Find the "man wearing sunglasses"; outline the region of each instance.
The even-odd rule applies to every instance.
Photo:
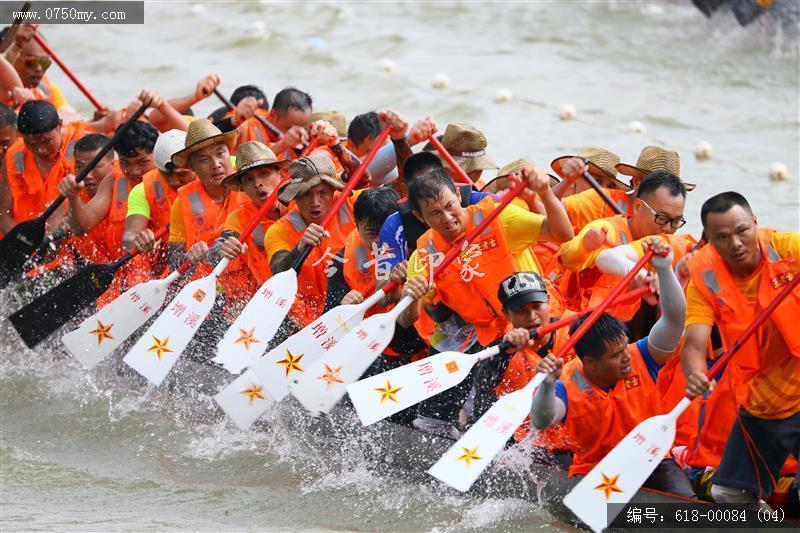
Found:
[[[597,305],[604,299],[619,281],[620,273],[606,267],[597,260],[602,251],[621,245],[626,245],[650,236],[661,235],[672,245],[677,263],[695,241],[690,235],[674,236],[675,232],[687,223],[683,216],[687,189],[680,178],[667,172],[658,171],[648,174],[639,185],[633,201],[630,215],[618,215],[593,221],[586,225],[574,239],[562,245],[557,257],[565,271],[560,282],[560,288],[576,311]],[[631,321],[640,309],[641,300],[613,306],[608,311],[622,321]],[[645,272],[637,278],[638,285],[648,280]]]
[[[24,25],[17,33],[14,45],[10,51],[12,57],[6,56],[13,65],[21,80],[26,94],[17,94],[16,101],[13,94],[5,103],[18,108],[17,104],[29,100],[46,100],[53,104],[60,114],[67,113],[75,113],[57,85],[49,80],[45,74],[51,65],[52,61],[50,57],[33,37],[34,31],[31,26]]]

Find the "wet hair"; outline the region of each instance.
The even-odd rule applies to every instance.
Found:
[[[666,188],[669,193],[672,197],[682,196],[685,200],[687,194],[687,190],[680,178],[668,172],[662,171],[658,171],[647,174],[640,183],[636,192],[636,197],[640,198],[646,195],[651,195],[657,190],[662,187]]]
[[[313,103],[310,95],[294,87],[286,87],[276,94],[273,104],[273,110],[278,111],[287,111],[293,108],[303,111],[311,111]]]
[[[751,207],[745,197],[739,193],[734,191],[727,191],[713,196],[707,199],[702,205],[700,214],[703,227],[706,227],[707,218],[709,213],[722,213],[726,212],[735,206],[741,206],[749,215],[753,214]]]
[[[254,85],[243,85],[235,89],[231,95],[230,100],[234,106],[238,105],[241,100],[249,96],[253,97],[257,100],[264,100],[260,107],[265,110],[269,110],[269,106],[268,99],[264,92],[258,87]]]
[[[362,192],[356,200],[354,204],[353,211],[356,224],[365,225],[368,231],[378,232],[387,218],[398,210],[397,202],[400,198],[399,194],[393,189],[388,187],[382,187],[368,189]]]
[[[158,136],[158,130],[150,124],[142,121],[135,121],[125,133],[119,139],[115,147],[118,154],[124,157],[131,157],[135,155],[138,148],[152,153],[156,141]]]
[[[347,132],[348,139],[356,144],[360,144],[366,139],[370,137],[377,137],[381,130],[381,126],[379,118],[376,112],[370,112],[358,115],[353,118],[350,123]]]
[[[45,133],[56,129],[60,123],[60,118],[55,107],[50,102],[43,100],[31,100],[22,105],[17,118],[17,128],[20,133],[26,135],[33,135]]]
[[[104,135],[96,133],[91,133],[80,138],[74,145],[74,152],[93,152],[102,148],[107,145],[110,139]],[[105,158],[112,159],[114,154],[113,150],[110,150],[106,153]]]
[[[439,158],[433,153],[423,151],[412,155],[403,163],[403,178],[406,185],[418,177],[424,174],[430,170],[443,168],[443,164]]]
[[[606,312],[603,312],[598,319],[584,334],[577,342],[574,347],[575,351],[579,358],[590,357],[596,360],[600,359],[607,349],[609,344],[615,341],[628,341],[626,326],[620,320]],[[570,327],[569,332],[572,336],[583,322],[587,319],[589,315],[584,315],[573,323]]]
[[[444,191],[448,190],[455,194],[456,188],[452,179],[443,168],[439,168],[430,170],[411,182],[408,187],[408,198],[414,210],[421,213],[421,200],[434,199],[440,196]]]
[[[17,124],[17,116],[13,108],[4,103],[0,103],[0,127],[8,127],[10,126],[16,128]]]

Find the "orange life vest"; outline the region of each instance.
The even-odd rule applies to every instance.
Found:
[[[177,197],[177,191],[168,185],[168,184],[162,177],[158,169],[154,168],[144,174],[142,182],[143,184],[145,196],[150,208],[150,229],[163,227],[169,224],[171,207]]]
[[[86,122],[72,122],[62,127],[62,145],[58,156],[47,175],[43,177],[40,172],[33,153],[27,149],[21,137],[7,150],[5,157],[5,174],[12,198],[11,215],[15,222],[21,222],[36,217],[59,195],[58,184],[67,174],[74,173],[74,143],[86,133],[87,127]]]
[[[724,347],[729,348],[753,321],[758,310],[766,307],[796,274],[797,266],[792,259],[782,259],[771,243],[772,229],[758,229],[758,242],[763,257],[757,294],[758,306],[752,306],[736,287],[733,277],[724,261],[712,246],[705,246],[688,260],[692,283],[711,305],[714,311],[715,322],[719,328]],[[687,458],[687,463],[699,467],[718,466],[739,406],[745,402],[748,396],[748,382],[758,370],[760,362],[757,334],[745,343],[728,363],[714,390],[701,404],[697,435]],[[800,322],[800,295],[796,289],[776,309],[770,317],[793,355],[800,356],[800,331],[797,327]]]
[[[360,292],[365,298],[369,296],[368,289],[372,286],[373,290],[376,280],[376,262],[371,250],[367,250],[361,241],[357,230],[352,230],[345,239],[343,273],[347,286]],[[365,318],[375,314],[387,312],[392,306],[375,305],[365,313]]]
[[[347,201],[340,208],[337,214],[326,229],[331,236],[323,239],[321,245],[313,248],[304,263],[298,276],[298,294],[303,298],[296,298],[291,313],[305,326],[320,316],[323,312],[327,287],[327,263],[344,245],[348,234],[356,228],[352,211],[352,201]],[[289,243],[293,246],[298,243],[307,226],[298,210],[293,209],[275,223],[283,225],[289,237]],[[338,198],[338,192],[333,198]]]
[[[568,404],[565,425],[569,439],[574,443],[574,455],[573,462],[569,469],[569,475],[586,474],[637,425],[645,419],[663,413],[663,408],[658,390],[635,343],[629,344],[632,373],[624,379],[618,381],[612,389],[607,392],[593,384],[585,375],[579,360],[573,362],[577,367],[570,377],[563,381],[567,392]]]
[[[477,272],[468,282],[464,280],[461,273],[462,261],[457,259],[436,276],[436,296],[449,308],[457,311],[466,322],[473,324],[480,343],[485,346],[497,337],[498,332],[505,331],[508,323],[497,296],[497,290],[502,280],[518,270],[516,261],[512,255],[499,219],[495,218],[482,234],[461,254],[463,258],[470,249],[479,249],[481,254],[475,256],[473,266]],[[492,198],[488,198],[466,208],[466,232],[472,231],[497,206]],[[435,253],[445,254],[449,244],[437,233],[430,228],[418,239],[417,246],[427,252],[426,256],[430,257]]]
[[[29,89],[33,95],[33,100],[45,100],[55,105],[55,92],[49,79],[48,79],[46,75],[41,78],[38,86]],[[13,108],[17,111],[21,108],[22,104],[16,106],[12,94],[4,103]]]

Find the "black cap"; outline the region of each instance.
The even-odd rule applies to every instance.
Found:
[[[498,290],[498,298],[503,307],[513,312],[517,311],[527,304],[533,302],[548,302],[549,298],[545,284],[541,277],[537,273],[527,271],[516,273],[506,278],[502,281]]]
[[[33,135],[45,133],[53,130],[59,126],[60,122],[60,118],[56,109],[50,102],[43,100],[31,100],[23,104],[18,114],[17,121],[17,128],[20,133],[26,135]]]

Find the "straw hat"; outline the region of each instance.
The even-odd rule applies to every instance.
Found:
[[[157,168],[163,172],[168,172],[167,164],[171,164],[171,159],[173,155],[183,149],[185,145],[186,132],[176,129],[172,129],[159,135],[154,146],[153,153],[153,157]]]
[[[340,138],[347,138],[347,121],[345,115],[338,111],[334,110],[329,111],[320,111],[312,113],[309,120],[310,123],[320,120],[326,121],[335,127]]]
[[[578,157],[587,161],[589,173],[596,178],[608,179],[612,181],[617,189],[627,192],[631,190],[630,186],[621,180],[617,178],[617,171],[616,166],[620,161],[620,157],[611,151],[601,147],[586,147],[579,150],[577,156],[571,155],[567,155],[556,158],[551,163],[551,167],[559,176],[564,176],[564,167],[568,159],[574,157]]]
[[[680,177],[680,160],[679,155],[676,151],[663,147],[650,145],[643,148],[635,166],[622,163],[616,165],[616,169],[621,173],[639,179],[644,178],[647,174],[658,171],[666,171],[676,176]],[[688,191],[695,189],[696,185],[691,183],[683,182]]]
[[[486,154],[487,140],[483,133],[470,125],[458,123],[447,124],[445,132],[442,138],[442,144],[466,174],[477,170],[497,169],[498,165]]]
[[[313,156],[297,159],[288,166],[291,179],[282,188],[278,198],[282,203],[287,204],[297,197],[304,195],[317,185],[321,183],[326,183],[337,190],[343,190],[344,184],[336,178],[336,171],[333,162],[324,156]]]
[[[188,167],[188,160],[190,155],[195,152],[208,146],[220,143],[226,143],[232,153],[235,149],[235,144],[237,136],[237,130],[232,130],[229,132],[223,133],[207,119],[201,118],[191,122],[186,133],[185,144],[184,149],[172,155],[172,160],[173,164],[178,167]]]
[[[256,141],[244,142],[238,147],[236,157],[237,167],[238,171],[228,176],[223,180],[222,185],[232,190],[242,191],[242,179],[247,172],[253,169],[266,166],[274,166],[281,169],[285,168],[291,163],[286,159],[278,160],[272,150],[261,142]]]
[[[533,167],[534,163],[530,159],[524,158],[520,158],[504,166],[498,170],[496,176],[486,181],[485,185],[479,190],[483,191],[488,185],[497,180],[518,173],[524,166],[528,165]],[[562,180],[558,177],[548,173],[550,180],[550,186],[553,187]]]

